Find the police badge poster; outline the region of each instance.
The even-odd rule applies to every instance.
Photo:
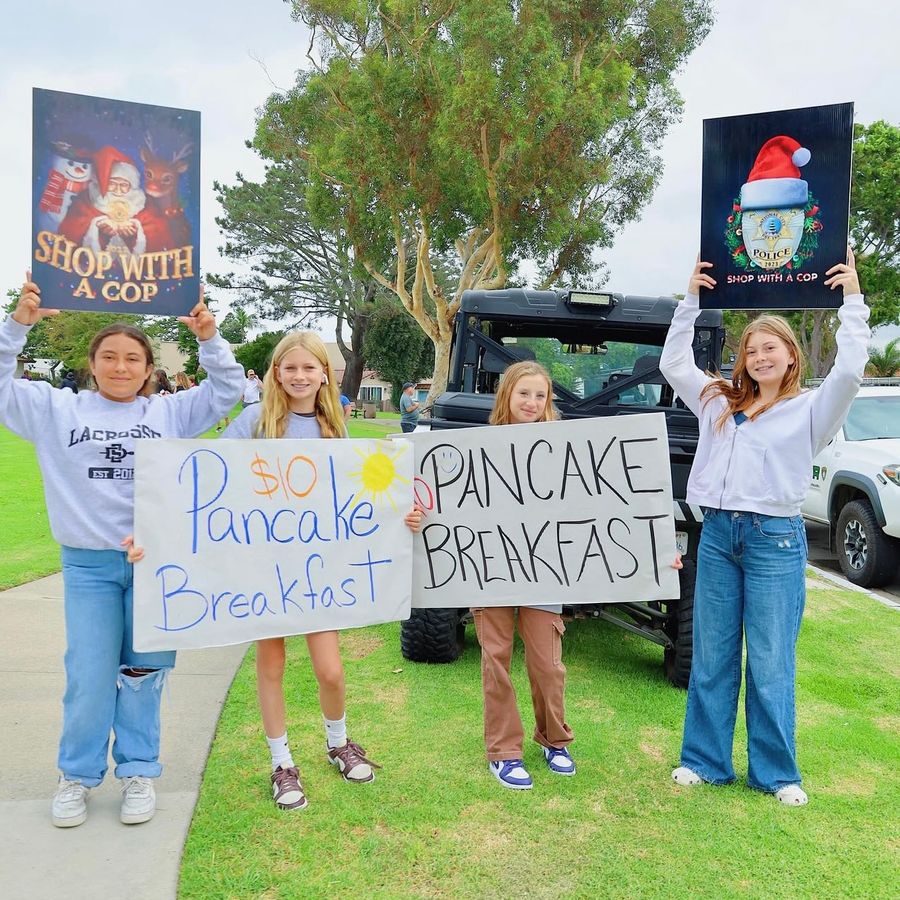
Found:
[[[831,291],[824,283],[828,269],[847,258],[853,119],[853,103],[838,104],[705,120],[703,132],[701,235],[701,259],[714,264],[710,273],[717,283],[714,291],[701,290],[702,308],[771,309],[837,308],[843,300],[840,291]]]
[[[44,307],[83,311],[114,311],[141,314],[186,315],[198,299],[199,283],[200,113],[191,111],[34,88],[33,95],[33,181],[32,276],[41,289]]]
[[[190,440],[136,441],[135,482],[135,542],[146,554],[134,567],[134,645],[136,650],[186,649],[237,644],[263,638],[365,626],[409,618],[411,605],[412,536],[403,519],[412,506],[413,454],[409,441],[329,440],[222,440],[213,442]]]

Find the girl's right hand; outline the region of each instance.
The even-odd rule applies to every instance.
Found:
[[[12,314],[12,318],[21,325],[32,326],[45,317],[57,315],[60,311],[56,309],[44,309],[40,307],[40,288],[31,281],[31,272],[27,271],[26,276],[16,308]]]
[[[127,550],[127,561],[133,564],[140,561],[144,558],[145,552],[144,547],[135,547],[133,535],[128,535],[120,544]]]
[[[697,261],[689,281],[688,293],[695,296],[699,296],[701,286],[710,290],[715,287],[716,282],[710,275],[705,273],[703,269],[712,267],[712,263],[701,261],[698,254]]]

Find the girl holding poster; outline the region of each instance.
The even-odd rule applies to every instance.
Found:
[[[314,332],[299,332],[284,337],[276,347],[263,381],[262,401],[248,406],[223,434],[223,438],[292,438],[297,439],[342,438],[347,436],[343,412],[325,345]],[[364,749],[348,738],[345,707],[345,679],[336,630],[305,634],[313,670],[318,684],[320,704],[324,720],[327,758],[347,782],[368,783],[374,781],[374,768],[380,768],[366,757]],[[285,640],[280,637],[257,641],[257,682],[259,703],[272,761],[271,786],[276,807],[286,810],[302,810],[308,804],[288,742],[284,696]],[[406,516],[406,524],[415,532],[421,525],[421,510],[415,509]]]
[[[131,546],[135,438],[196,437],[214,424],[239,399],[244,375],[201,297],[189,316],[178,317],[198,338],[200,359],[211,376],[200,389],[169,398],[141,395],[154,370],[153,350],[145,333],[121,322],[98,331],[87,354],[97,391],[56,391],[47,383],[13,379],[17,360],[32,326],[58,310],[42,309],[39,288],[29,280],[24,284],[16,309],[0,326],[0,422],[35,445],[42,474],[51,529],[61,548],[67,642],[65,658],[66,684],[58,762],[61,775],[51,809],[54,826],[75,827],[85,822],[87,794],[105,777],[110,729],[116,733],[112,751],[122,788],[121,821],[130,825],[150,820],[156,808],[154,781],[163,771],[158,761],[160,698],[164,682],[175,661],[175,652],[137,653],[132,648],[132,565],[123,547]]]
[[[818,390],[802,391],[800,384],[804,362],[797,339],[783,317],[764,315],[751,322],[743,332],[731,381],[712,377],[696,368],[692,348],[701,287],[711,291],[717,282],[705,271],[711,264],[697,261],[685,298],[677,307],[661,356],[660,370],[700,423],[700,437],[688,485],[687,500],[704,508],[694,603],[694,647],[680,764],[671,777],[681,785],[726,784],[736,780],[732,764],[733,735],[741,677],[742,638],[746,635],[746,709],[750,787],[773,794],[785,805],[806,805],[795,749],[795,649],[805,601],[806,536],[800,508],[809,483],[812,459],[838,431],[858,390],[867,360],[868,310],[861,293],[852,255],[847,262],[830,268],[825,285],[844,289],[837,340],[838,353],[832,370]]]
[[[505,788],[531,790],[533,782],[523,763],[523,727],[510,674],[510,667],[517,616],[515,607],[487,607],[472,609],[482,653],[482,683],[484,699],[484,736],[490,771]],[[562,605],[518,607],[518,631],[525,645],[525,658],[530,684],[536,723],[534,740],[541,745],[548,768],[558,775],[571,776],[575,774],[575,764],[567,748],[575,737],[565,720],[564,699],[566,669],[561,660],[562,636],[565,630],[561,615]],[[532,361],[522,361],[509,366],[503,375],[489,421],[492,426],[554,421],[560,417],[552,403],[552,380],[542,365]]]

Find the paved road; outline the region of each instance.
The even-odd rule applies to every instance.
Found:
[[[807,522],[806,526],[809,546],[809,559],[811,563],[819,567],[843,576],[834,551],[828,550],[828,526]],[[893,582],[881,589],[875,589],[871,592],[889,604],[900,605],[900,566]]]

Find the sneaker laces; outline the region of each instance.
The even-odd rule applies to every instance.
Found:
[[[60,802],[66,802],[78,800],[87,792],[87,787],[80,782],[61,779],[57,793],[57,797]]]
[[[149,798],[152,784],[149,778],[142,776],[132,776],[126,778],[122,787],[122,793],[128,797],[138,799]]]
[[[350,772],[359,764],[367,764],[373,768],[382,769],[380,765],[369,759],[365,755],[365,750],[358,744],[348,739],[344,746],[331,749],[336,752],[335,755],[340,757],[345,764],[346,768],[345,771]]]

